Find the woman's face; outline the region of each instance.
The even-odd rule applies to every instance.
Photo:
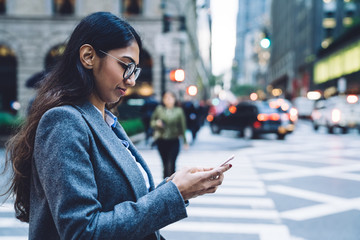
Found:
[[[171,93],[165,93],[163,97],[163,102],[165,106],[165,107],[170,108],[174,107],[176,99],[175,98]]]
[[[90,101],[96,106],[101,109],[105,106],[105,103],[113,103],[119,101],[121,96],[125,95],[127,88],[135,86],[135,77],[133,73],[129,79],[124,79],[123,75],[126,68],[124,65],[114,58],[117,58],[127,64],[132,62],[137,65],[139,62],[139,54],[140,52],[139,47],[136,41],[133,41],[128,47],[124,48],[114,49],[107,52],[109,54],[102,58],[97,57],[94,64],[93,71],[95,82],[95,90],[90,97]]]

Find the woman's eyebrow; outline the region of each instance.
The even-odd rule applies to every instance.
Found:
[[[135,61],[132,57],[128,56],[121,56],[121,58],[125,58],[130,60],[131,62],[135,63]]]

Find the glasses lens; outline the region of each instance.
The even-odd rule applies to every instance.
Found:
[[[137,79],[140,74],[141,70],[141,68],[136,68],[134,73],[135,77],[135,81]]]
[[[135,67],[136,67],[134,63],[129,63],[127,66],[127,67],[124,74],[125,76],[125,78],[130,78],[130,77],[133,73],[135,69]]]

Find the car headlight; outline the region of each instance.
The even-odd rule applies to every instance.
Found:
[[[341,111],[338,109],[333,109],[332,111],[331,118],[334,123],[338,123],[340,121],[341,117]]]

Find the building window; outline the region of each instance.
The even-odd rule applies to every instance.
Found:
[[[122,13],[125,15],[137,15],[142,13],[143,3],[143,1],[141,0],[123,0],[122,3]]]
[[[54,8],[54,12],[55,14],[64,15],[69,15],[74,14],[75,6],[75,0],[54,0],[53,4]]]
[[[0,112],[8,112],[15,113],[17,109],[13,104],[16,103],[17,95],[17,78],[16,74],[17,70],[17,62],[15,54],[11,49],[4,45],[0,45],[0,80],[1,78],[0,85]]]
[[[58,63],[62,56],[65,50],[66,46],[65,44],[60,44],[51,48],[47,54],[45,58],[44,67],[45,65],[45,71],[49,71]]]
[[[336,26],[336,19],[332,18],[324,18],[323,21],[322,26],[323,24],[323,28],[335,28]]]
[[[5,14],[6,12],[6,0],[0,0],[0,14]]]

